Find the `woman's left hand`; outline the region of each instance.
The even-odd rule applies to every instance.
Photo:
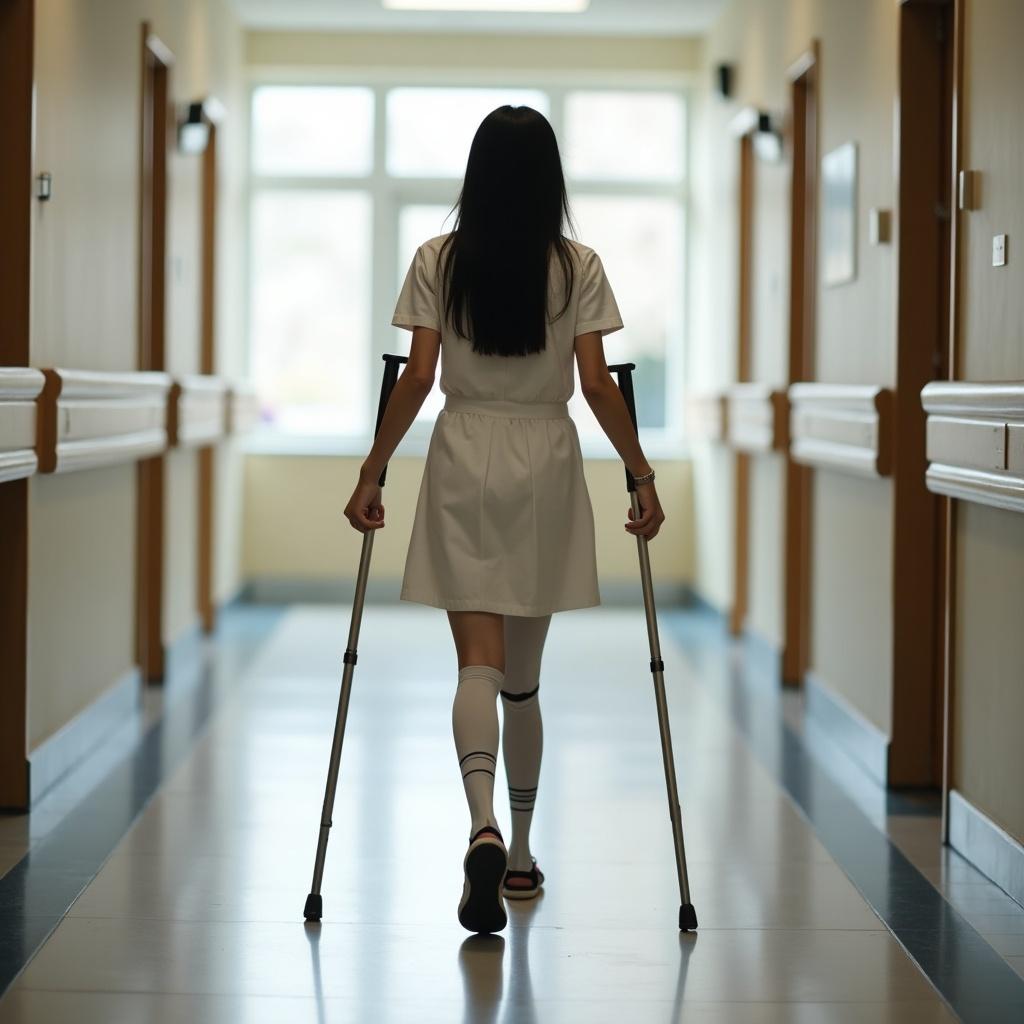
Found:
[[[354,528],[361,533],[384,527],[384,507],[381,503],[382,490],[376,481],[366,481],[360,480],[352,494],[344,510],[344,514]]]

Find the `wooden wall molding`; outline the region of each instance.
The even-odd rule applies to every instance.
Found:
[[[785,391],[774,389],[767,385],[752,383],[743,383],[730,387],[727,398],[727,414],[728,440],[732,447],[742,452],[757,453],[785,450],[788,442],[788,399]]]
[[[892,469],[892,391],[882,387],[815,383],[796,383],[789,388],[790,422],[790,453],[796,461],[808,466],[830,468],[867,476],[888,476]]]
[[[721,392],[704,392],[688,395],[685,404],[685,419],[687,435],[691,441],[723,441],[726,437],[727,410],[726,395]]]
[[[244,383],[238,383],[230,387],[228,406],[228,429],[231,434],[242,434],[253,430],[259,421],[259,401],[255,390],[251,385]]]
[[[226,435],[228,427],[228,382],[222,378],[210,375],[187,375],[175,379],[170,390],[168,413],[168,442],[173,447],[190,447],[203,446],[215,443]]]
[[[53,368],[44,370],[45,384],[39,398],[37,448],[40,473],[58,473],[138,460],[161,452],[167,447],[167,403],[172,378],[162,372],[104,372]]]
[[[39,370],[27,368],[0,367],[0,483],[26,478],[34,474],[38,467],[36,448],[37,424],[37,407],[36,400],[44,385],[44,375]]]
[[[1024,513],[1024,382],[984,383],[937,381],[925,386],[920,396],[927,416],[927,486],[933,493]]]

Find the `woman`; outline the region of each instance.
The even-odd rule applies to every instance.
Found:
[[[431,434],[405,566],[401,599],[446,609],[458,657],[458,683],[453,704],[453,735],[472,821],[459,920],[471,932],[498,932],[507,922],[503,899],[536,897],[544,878],[528,845],[542,752],[542,723],[538,699],[541,656],[552,612],[599,605],[593,516],[576,428],[565,405],[574,388],[574,355],[583,392],[596,418],[637,482],[641,516],[624,524],[627,532],[653,539],[664,519],[652,478],[624,401],[604,361],[602,336],[624,326],[597,252],[563,235],[563,221],[571,221],[557,142],[548,120],[530,107],[498,107],[483,120],[472,141],[454,229],[419,245],[401,289],[392,324],[412,330],[411,351],[344,514],[360,533],[385,525],[379,476],[433,387],[439,353],[445,405]],[[491,804],[500,733],[496,705],[500,693],[504,710],[503,750],[512,814],[511,842],[507,850]]]

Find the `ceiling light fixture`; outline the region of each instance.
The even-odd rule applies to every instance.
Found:
[[[589,6],[590,0],[381,0],[383,8],[398,10],[527,13],[583,13]]]

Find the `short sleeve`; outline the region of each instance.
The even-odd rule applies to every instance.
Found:
[[[412,330],[416,326],[427,327],[440,332],[440,321],[434,276],[434,270],[421,244],[417,249],[408,270],[397,300],[392,325]]]
[[[624,327],[613,291],[605,273],[601,259],[595,251],[590,250],[583,261],[580,287],[580,294],[574,336],[599,330],[603,336]]]

